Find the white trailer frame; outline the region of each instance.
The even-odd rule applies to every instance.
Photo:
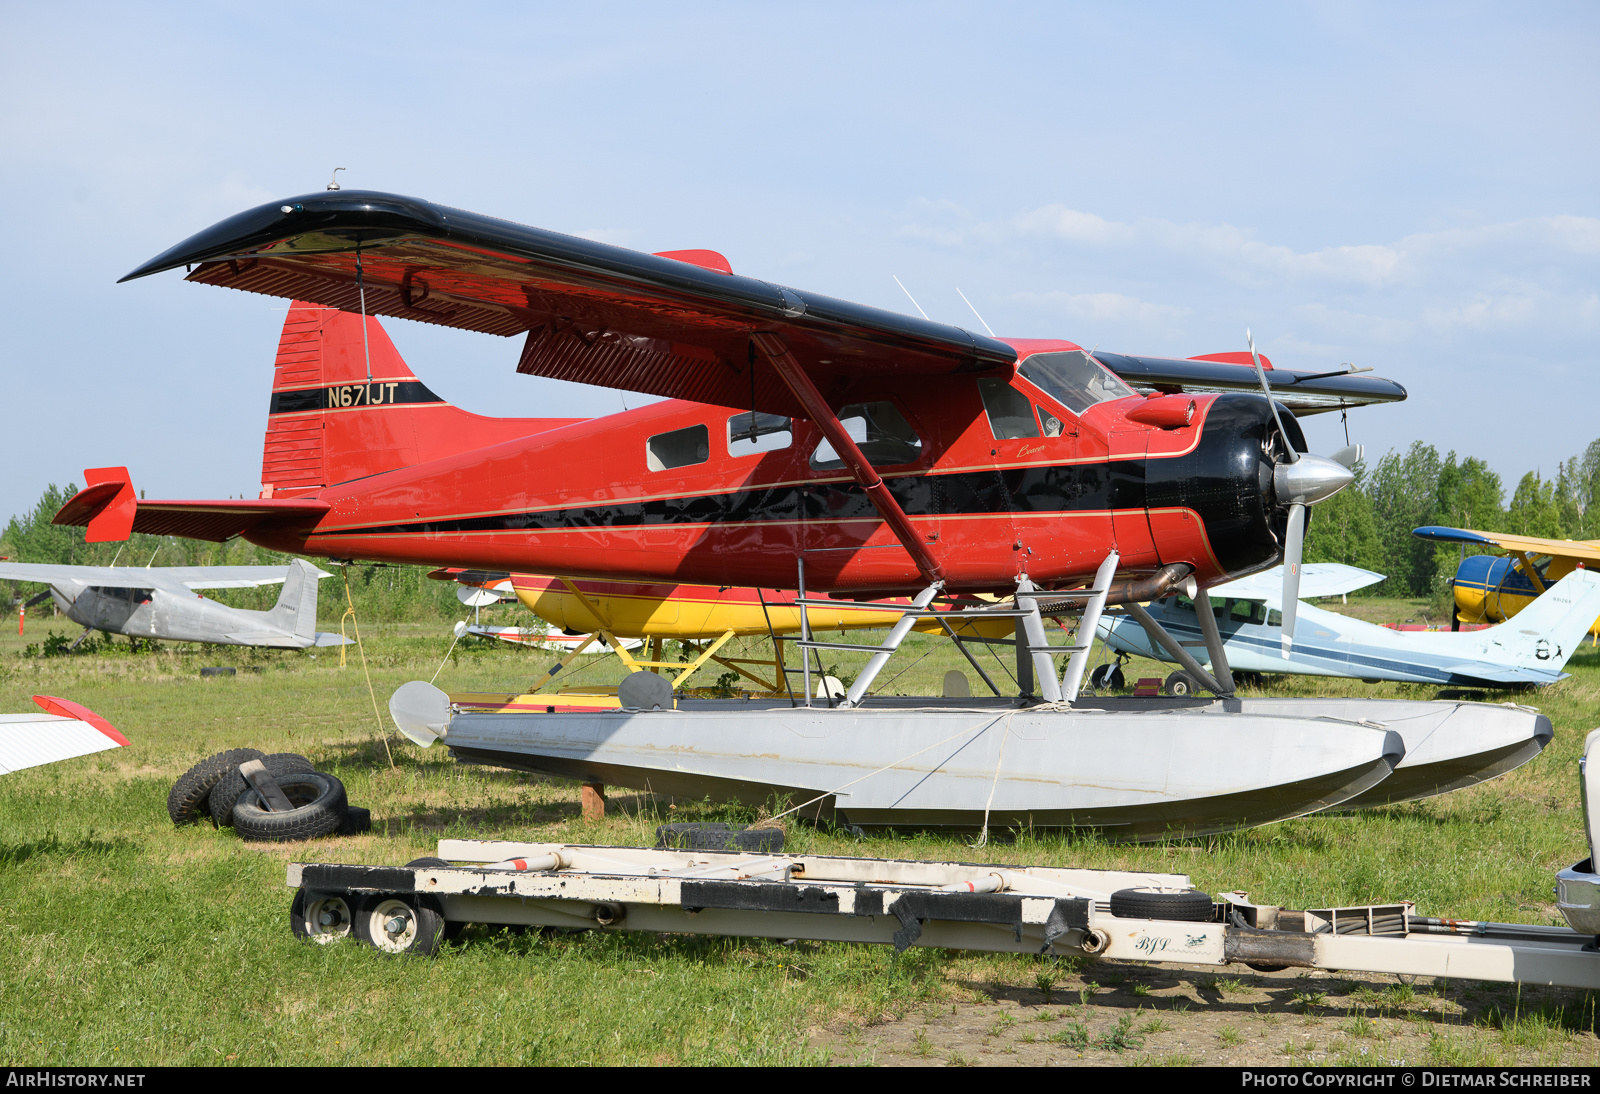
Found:
[[[286,882],[298,891],[290,919],[295,933],[324,943],[352,934],[384,951],[429,953],[466,923],[834,941],[1055,955],[1091,955],[1122,960],[1223,966],[1238,962],[1259,969],[1298,967],[1473,979],[1600,989],[1600,959],[1595,936],[1564,927],[1467,922],[1417,916],[1410,904],[1298,911],[1253,904],[1241,893],[1228,894],[1204,910],[1205,921],[1113,915],[1113,894],[1130,889],[1155,890],[1154,900],[1195,903],[1187,875],[722,851],[693,851],[471,840],[441,840],[438,859],[403,867],[290,863]]]

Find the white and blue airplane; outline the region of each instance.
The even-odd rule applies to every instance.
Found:
[[[1398,631],[1301,603],[1297,605],[1298,625],[1291,650],[1282,644],[1281,567],[1209,589],[1209,593],[1226,660],[1233,673],[1304,674],[1483,688],[1502,688],[1549,684],[1566,677],[1563,668],[1600,612],[1600,573],[1580,568],[1567,575],[1509,621],[1483,630],[1459,633]],[[1180,593],[1152,602],[1148,613],[1201,663],[1210,666],[1193,599]],[[1320,597],[1347,593],[1384,579],[1382,574],[1327,562],[1303,566],[1301,596]],[[1174,662],[1130,615],[1107,615],[1100,622],[1097,634],[1115,652]],[[1190,693],[1195,684],[1177,673],[1168,679],[1168,693]],[[1102,666],[1090,680],[1097,687],[1116,684],[1114,666]]]

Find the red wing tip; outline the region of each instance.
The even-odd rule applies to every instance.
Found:
[[[131,746],[131,742],[104,719],[87,708],[75,702],[56,697],[35,695],[32,700],[49,714],[83,721],[124,747]]]

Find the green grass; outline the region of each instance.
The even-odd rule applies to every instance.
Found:
[[[421,751],[390,732],[385,749],[356,650],[310,653],[184,648],[132,654],[122,641],[89,657],[24,658],[23,645],[78,628],[35,617],[25,639],[0,635],[0,711],[29,711],[33,693],[67,696],[99,712],[130,737],[134,747],[0,777],[0,1065],[182,1064],[819,1063],[808,1030],[849,1020],[862,1027],[1000,987],[1071,997],[1087,991],[1068,962],[1042,971],[1037,958],[914,950],[897,959],[885,949],[630,934],[524,935],[473,930],[434,960],[391,960],[353,944],[321,948],[297,944],[288,933],[284,864],[292,860],[398,863],[430,853],[444,836],[649,844],[661,819],[753,819],[751,812],[710,803],[666,803],[618,789],[606,821],[583,822],[573,783],[455,763],[442,748]],[[798,851],[1186,872],[1208,891],[1244,888],[1259,900],[1299,907],[1417,900],[1421,913],[1516,922],[1553,923],[1552,873],[1583,856],[1574,770],[1584,734],[1600,720],[1600,656],[1587,643],[1568,668],[1574,677],[1541,693],[1491,696],[1536,704],[1553,718],[1557,737],[1541,758],[1497,782],[1430,801],[1353,816],[1304,819],[1227,836],[1136,846],[1018,831],[977,852],[962,841],[918,833],[858,839],[801,825],[790,829]],[[206,754],[245,744],[271,751],[299,751],[346,782],[352,802],[373,808],[374,833],[295,847],[245,846],[228,831],[171,828],[163,805],[173,778]],[[1438,1063],[1549,1054],[1594,1019],[1589,1002],[1525,1002],[1504,993],[1483,999],[1500,1017],[1438,1030],[1428,1056]],[[362,626],[378,707],[402,681],[432,678],[449,644],[443,624]],[[551,654],[459,644],[438,683],[459,691],[513,689],[547,666]],[[881,679],[895,692],[937,693],[944,671],[966,664],[944,642],[915,636]],[[1431,697],[1431,688],[1298,679],[1272,684],[1274,693]],[[1430,1005],[1406,986],[1360,999],[1378,1015]],[[572,675],[577,684],[616,681],[621,668],[600,658]],[[1305,992],[1308,1008],[1337,1012],[1365,989],[1331,1000]],[[1138,1047],[1132,1027],[1108,1030],[1114,1052]],[[238,677],[201,680],[201,665],[237,665]],[[1171,670],[1148,663],[1129,667],[1129,679]]]

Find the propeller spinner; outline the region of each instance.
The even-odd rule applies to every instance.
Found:
[[[1361,445],[1350,445],[1330,457],[1298,453],[1285,430],[1249,329],[1246,335],[1255,370],[1283,442],[1285,458],[1275,466],[1273,477],[1274,491],[1278,503],[1288,507],[1288,520],[1284,546],[1281,649],[1284,659],[1291,657],[1302,563],[1307,506],[1327,499],[1354,481],[1353,467],[1362,455]]]

